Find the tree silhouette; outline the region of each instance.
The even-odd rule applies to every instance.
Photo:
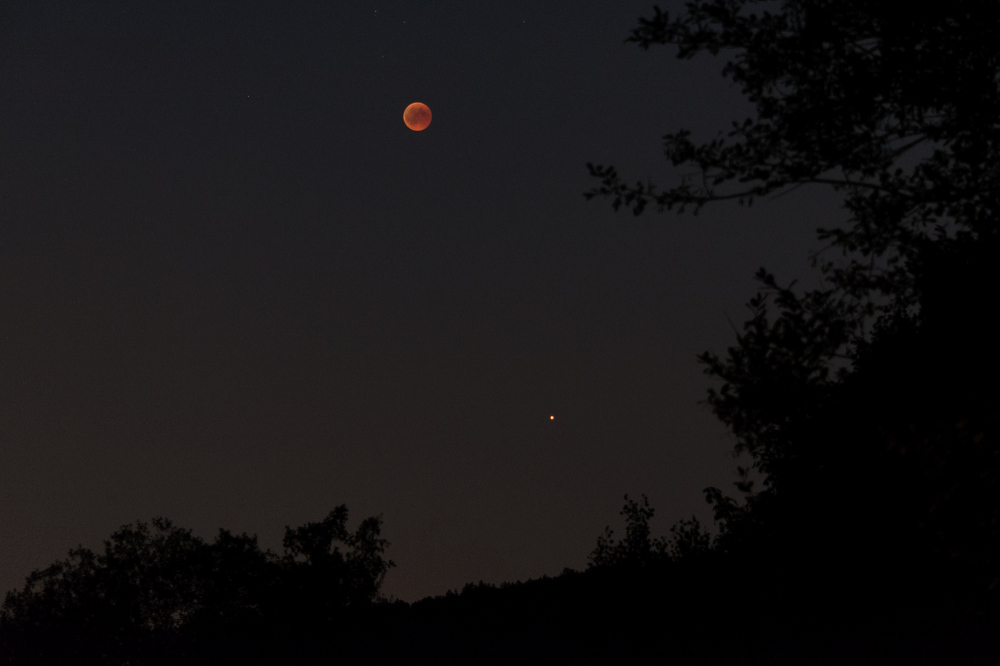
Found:
[[[652,539],[649,520],[654,514],[654,509],[650,505],[646,496],[642,494],[642,504],[625,496],[625,504],[620,514],[626,518],[626,537],[622,540],[615,540],[612,528],[606,527],[604,535],[599,538],[596,546],[589,558],[590,565],[594,567],[619,566],[643,566],[666,557],[669,544],[665,538]]]
[[[264,649],[331,630],[349,608],[362,608],[378,602],[381,585],[393,561],[382,558],[389,542],[380,538],[381,518],[365,518],[354,533],[347,530],[348,508],[339,505],[322,522],[286,529],[283,557],[260,549],[256,537],[222,530],[211,544],[162,518],[121,527],[105,542],[100,553],[81,547],[71,550],[67,559],[30,574],[22,590],[8,592],[0,617],[0,663],[19,664],[80,663],[166,663],[182,658],[192,663],[196,656],[219,652],[233,658],[233,650]]]
[[[626,520],[626,533],[624,539],[616,540],[610,526],[606,528],[589,557],[589,568],[620,567],[641,568],[673,561],[690,560],[706,553],[711,546],[711,537],[702,528],[697,518],[693,516],[690,520],[682,520],[670,528],[671,537],[653,538],[649,522],[655,512],[645,494],[641,496],[642,503],[624,496],[625,503],[620,513]]]
[[[285,619],[295,617],[297,622],[325,623],[339,616],[347,609],[368,605],[375,601],[388,570],[395,565],[392,561],[383,559],[382,555],[389,543],[380,537],[381,518],[365,518],[354,533],[348,531],[346,525],[348,514],[346,506],[340,505],[321,522],[308,523],[295,529],[287,528],[283,542],[285,554],[281,561],[283,577],[281,593],[287,597],[283,605],[287,608]],[[335,542],[343,544],[348,550],[342,552]]]
[[[997,441],[998,351],[989,313],[1000,271],[1000,6],[992,2],[965,0],[902,12],[893,3],[831,0],[691,0],[676,18],[657,8],[627,39],[643,47],[674,45],[681,60],[703,53],[727,56],[724,72],[756,107],[756,117],[734,122],[728,131],[700,144],[685,129],[664,136],[665,155],[674,165],[695,167],[695,174],[670,187],[625,182],[611,166],[587,165],[600,184],[585,195],[611,198],[614,208],[684,210],[731,199],[746,205],[808,185],[830,187],[842,195],[846,224],[817,232],[828,248],[812,257],[824,280],[819,289],[800,291],[761,268],[759,293],[750,301],[750,318],[724,356],[707,352],[698,358],[721,384],[709,392],[708,404],[737,437],[736,452],[747,452],[764,481],[756,492],[742,468],[738,500],[713,487],[705,491],[720,529],[713,548],[742,558],[776,578],[810,580],[809,588],[859,591],[895,599],[925,596],[926,606],[938,604],[943,594],[993,603],[1000,586],[1000,446]]]

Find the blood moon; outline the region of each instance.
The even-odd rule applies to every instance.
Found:
[[[404,111],[403,118],[404,122],[408,128],[414,131],[421,131],[427,128],[431,122],[432,116],[431,111],[428,106],[422,103],[416,102],[406,107]]]

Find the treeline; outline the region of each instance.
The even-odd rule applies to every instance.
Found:
[[[833,590],[823,583],[830,572],[805,561],[779,577],[717,548],[690,522],[667,538],[651,538],[649,522],[653,512],[644,501],[625,504],[626,538],[601,537],[586,571],[505,585],[469,584],[463,590],[409,604],[380,597],[380,585],[391,562],[385,559],[378,518],[368,518],[353,532],[346,530],[347,510],[341,506],[323,521],[287,531],[282,555],[260,550],[255,537],[222,531],[208,543],[163,520],[123,527],[105,543],[103,552],[75,549],[67,560],[33,574],[21,591],[9,593],[0,625],[0,665],[91,664],[95,665],[240,664],[542,664],[871,663],[946,664],[993,658],[1000,648],[1000,628],[994,616],[883,598],[877,590]]]
[[[290,641],[319,634],[351,612],[373,605],[392,562],[383,557],[387,542],[380,537],[381,519],[368,517],[352,532],[347,529],[348,508],[339,506],[321,521],[285,530],[283,555],[260,549],[256,537],[223,530],[209,543],[164,519],[121,527],[97,552],[81,547],[70,551],[68,558],[31,574],[21,590],[8,593],[0,617],[0,663],[21,664],[91,663],[112,664],[171,663],[218,654],[228,661],[259,641]]]
[[[392,562],[384,557],[387,542],[380,537],[380,518],[367,518],[353,532],[347,528],[348,509],[341,505],[321,521],[286,530],[282,555],[260,549],[256,537],[222,530],[211,543],[163,519],[121,527],[96,552],[85,548],[72,549],[67,559],[31,574],[22,589],[8,593],[0,620],[0,665],[90,664],[111,665],[207,664],[449,663],[608,663],[626,656],[632,661],[698,646],[688,640],[719,603],[705,584],[696,559],[662,558],[638,540],[597,550],[590,570],[497,587],[483,583],[411,604],[383,599],[379,590]],[[628,516],[628,532],[647,531],[649,512]],[[609,548],[623,558],[613,566],[607,559]],[[671,616],[675,625],[666,632],[662,622]]]

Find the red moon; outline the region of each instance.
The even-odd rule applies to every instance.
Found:
[[[416,102],[406,107],[403,116],[404,122],[409,129],[416,131],[421,131],[427,128],[431,122],[432,116],[431,112],[428,106],[422,103]]]

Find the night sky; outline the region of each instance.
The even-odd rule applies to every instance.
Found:
[[[732,442],[701,401],[709,383],[694,355],[731,345],[760,264],[784,278],[807,277],[815,227],[840,218],[830,194],[807,190],[746,209],[726,205],[694,215],[614,213],[607,200],[585,201],[588,162],[613,164],[628,178],[671,183],[679,174],[662,157],[660,136],[686,126],[703,138],[752,112],[712,58],[678,61],[669,47],[646,52],[622,41],[652,6],[648,1],[505,2],[49,2],[34,0],[0,6],[0,593],[80,544],[94,548],[122,524],[162,515],[208,539],[221,527],[258,534],[264,546],[279,549],[284,527],[319,520],[338,504],[348,504],[353,521],[381,513],[393,561],[384,593],[409,601],[481,580],[498,583],[582,568],[605,524],[619,525],[623,493],[649,495],[658,532],[691,513],[709,518],[701,489],[733,481]],[[413,133],[401,121],[404,107],[419,100],[434,111],[430,128]]]

